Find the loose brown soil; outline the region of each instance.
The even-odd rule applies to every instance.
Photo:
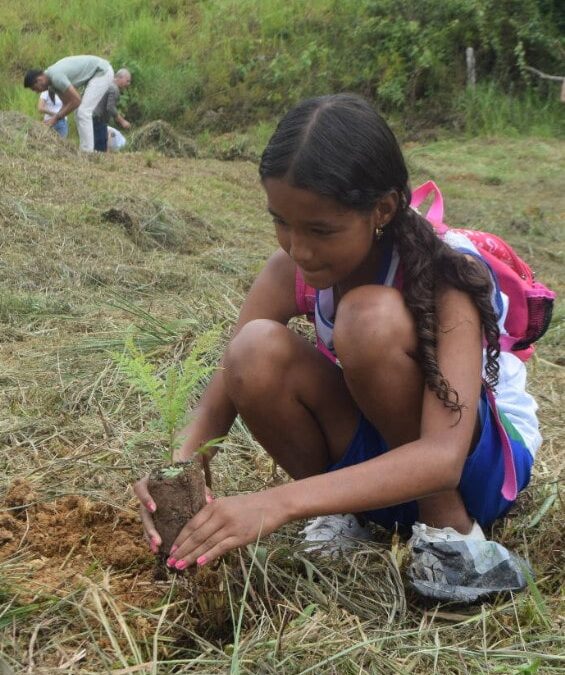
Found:
[[[153,515],[155,526],[162,539],[161,551],[163,557],[167,557],[171,547],[179,533],[189,519],[193,517],[205,504],[205,486],[204,475],[200,462],[196,460],[190,460],[181,464],[177,464],[170,468],[174,469],[178,468],[181,472],[175,476],[167,477],[167,468],[154,471],[149,478],[148,489],[157,506],[157,510]]]
[[[155,559],[144,539],[135,501],[128,504],[125,510],[106,503],[94,502],[81,496],[71,495],[50,502],[40,503],[30,483],[17,478],[9,488],[0,504],[0,561],[10,564],[17,587],[19,604],[27,604],[46,596],[65,596],[73,590],[85,587],[90,579],[98,583],[103,577],[105,587],[119,604],[141,607],[151,607],[161,600],[170,584],[155,582]],[[227,617],[228,604],[221,570],[203,569],[187,576],[176,575],[176,587],[182,596],[197,603],[194,608],[203,628],[222,626]],[[199,497],[204,503],[203,488],[202,493],[192,490],[193,499]],[[185,485],[197,485],[195,480],[190,484],[190,474]],[[104,575],[109,568],[115,573]]]
[[[133,502],[126,511],[105,503],[97,503],[80,496],[66,496],[51,502],[39,503],[30,484],[17,478],[7,492],[0,506],[0,561],[8,561],[19,553],[25,557],[26,563],[17,566],[25,576],[18,578],[19,602],[30,602],[44,594],[68,593],[71,587],[83,586],[84,577],[91,576],[97,570],[110,568],[121,573],[112,575],[112,593],[118,600],[140,606],[151,604],[162,595],[162,589],[156,589],[153,579],[154,558],[144,540],[141,524]]]

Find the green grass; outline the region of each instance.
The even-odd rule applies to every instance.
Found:
[[[271,0],[167,0],[134,0],[89,2],[85,0],[27,2],[3,0],[0,9],[1,108],[35,114],[37,97],[22,87],[23,74],[30,67],[46,67],[66,55],[92,53],[108,58],[116,69],[127,65],[133,73],[133,85],[122,98],[122,106],[135,125],[162,118],[196,135],[211,129],[214,133],[237,132],[272,118],[304,97],[340,91],[354,91],[372,98],[383,111],[406,117],[413,125],[464,127],[471,133],[506,135],[527,132],[563,136],[562,114],[557,85],[528,77],[522,66],[527,60],[548,71],[558,70],[562,39],[550,5],[539,0],[520,0],[509,6],[489,1],[434,0],[405,0],[400,6],[390,0],[288,0],[282,3]],[[479,84],[476,96],[465,95],[465,45],[476,49]]]
[[[517,95],[504,94],[492,82],[479,86],[473,91],[466,91],[460,98],[456,106],[461,112],[462,123],[465,131],[471,136],[479,135],[512,137],[516,138],[527,136],[551,138],[556,135],[564,138],[565,130],[562,106],[557,100],[557,88],[552,82],[543,94],[530,90]]]
[[[129,484],[161,460],[159,447],[135,442],[155,418],[136,391],[123,380],[110,356],[130,334],[162,372],[182,362],[197,336],[225,321],[224,345],[244,294],[276,243],[254,163],[208,159],[169,159],[155,152],[150,167],[141,153],[84,158],[31,126],[23,137],[19,124],[1,126],[0,155],[2,251],[0,309],[0,462],[2,490],[23,477],[34,487],[33,505],[21,519],[13,555],[0,561],[0,653],[13,672],[56,672],[61,663],[80,674],[138,668],[137,672],[272,673],[558,673],[563,671],[563,587],[561,498],[558,485],[564,447],[563,279],[564,141],[529,138],[450,138],[428,144],[408,143],[405,147],[414,185],[433,177],[444,192],[448,223],[489,229],[506,237],[560,295],[554,323],[529,366],[532,390],[538,400],[545,441],[530,486],[511,515],[496,527],[494,536],[511,549],[529,557],[537,577],[525,593],[473,608],[424,607],[405,591],[401,576],[406,554],[405,542],[385,534],[344,562],[306,560],[300,553],[299,523],[288,527],[257,546],[228,558],[211,584],[192,596],[183,585],[153,583]],[[285,479],[238,421],[213,462],[214,490],[219,495],[262,489]],[[69,531],[36,524],[53,500],[76,496],[82,499],[83,521],[69,510]],[[38,538],[53,531],[62,543],[72,530],[80,537],[58,557]],[[103,543],[117,550],[124,541],[133,548],[125,569],[100,552]],[[138,236],[159,219],[160,237],[170,232],[167,247]],[[134,229],[106,215],[111,208],[127,214]],[[256,149],[270,128],[261,126],[249,132]],[[14,512],[0,512],[0,535]],[[123,587],[140,591],[124,602]],[[108,514],[101,528],[94,516]]]

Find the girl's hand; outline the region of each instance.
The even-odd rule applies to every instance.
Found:
[[[133,487],[134,492],[140,502],[140,514],[142,523],[144,530],[144,537],[149,543],[152,553],[157,554],[162,541],[160,536],[155,528],[151,514],[155,512],[157,507],[148,490],[148,474],[136,482]]]
[[[195,563],[202,565],[212,561],[234,548],[243,546],[271,533],[288,521],[279,503],[267,492],[239,495],[211,501],[195,516],[183,528],[174,543],[167,564],[178,569],[183,569]]]

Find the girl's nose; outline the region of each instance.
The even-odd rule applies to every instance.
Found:
[[[307,265],[313,256],[311,248],[302,236],[292,236],[290,244],[290,257],[301,267]]]

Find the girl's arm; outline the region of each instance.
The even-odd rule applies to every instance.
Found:
[[[262,271],[255,280],[244,302],[234,332],[234,336],[247,323],[255,319],[266,318],[281,322],[286,325],[291,317],[298,314],[295,297],[295,280],[296,266],[289,256],[279,248],[271,257]],[[214,374],[205,390],[189,424],[179,435],[184,439],[181,446],[174,453],[174,461],[185,461],[199,448],[209,441],[226,435],[231,427],[237,413],[225,390],[220,362],[219,370]],[[134,491],[141,504],[141,516],[147,538],[150,540],[152,549],[156,552],[161,542],[150,515],[156,508],[147,488],[147,476],[134,484]],[[215,449],[211,448],[210,455],[214,455]]]
[[[463,293],[449,288],[438,297],[438,359],[441,370],[464,405],[461,418],[457,423],[457,414],[449,411],[431,390],[426,389],[423,397],[420,438],[358,465],[289,483],[258,493],[225,498],[209,504],[188,523],[179,537],[178,543],[182,543],[174,557],[190,563],[212,560],[232,548],[249,543],[291,521],[311,516],[362,511],[381,508],[420,498],[457,487],[465,460],[472,445],[481,387],[482,357],[482,332],[478,313],[471,299]]]
[[[242,306],[239,317],[233,332],[234,337],[247,322],[262,318],[272,319],[286,325],[292,316],[298,315],[295,298],[295,264],[284,251],[278,250],[268,261],[265,267],[255,280]],[[237,413],[225,391],[222,372],[222,361],[218,369],[205,390],[188,426],[180,434],[185,440],[175,453],[175,461],[186,460],[194,451],[209,440],[226,435],[232,425]]]

